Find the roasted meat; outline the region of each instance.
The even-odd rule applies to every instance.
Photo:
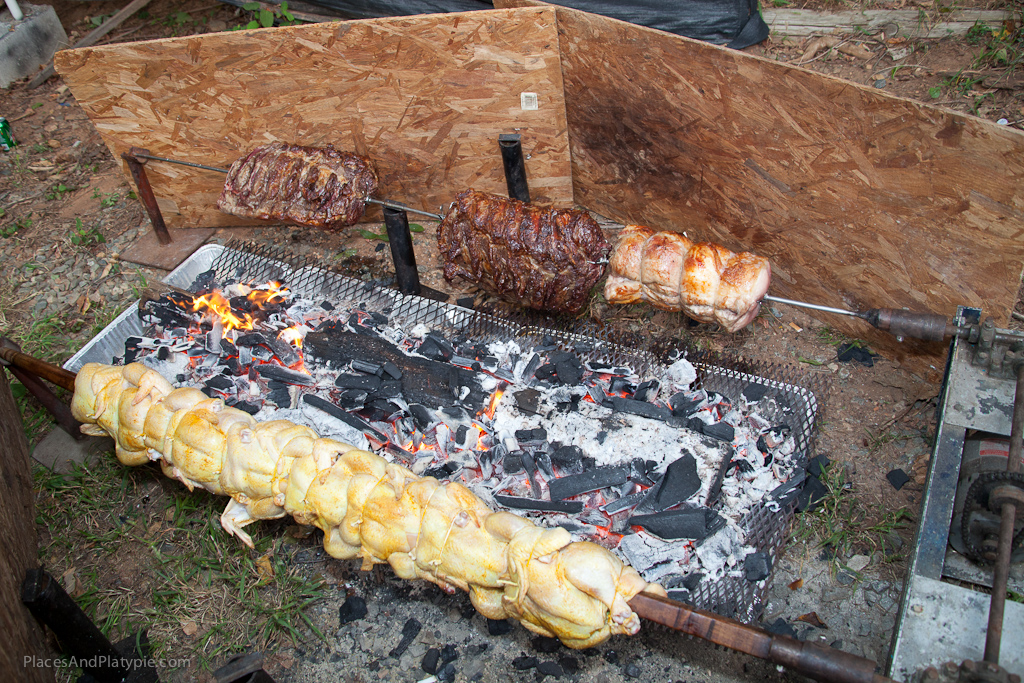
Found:
[[[508,512],[493,512],[465,486],[417,475],[376,455],[318,435],[310,428],[284,420],[262,422],[193,388],[174,388],[158,373],[137,362],[121,367],[88,363],[77,376],[71,410],[85,433],[113,436],[117,458],[127,466],[158,460],[165,474],[187,485],[232,498],[221,516],[222,527],[252,547],[252,540],[242,528],[258,520],[292,516],[298,523],[316,526],[324,532],[324,548],[334,558],[362,560],[364,569],[387,562],[401,579],[426,579],[453,593],[456,588],[468,591],[474,607],[489,619],[515,618],[534,633],[557,637],[572,648],[588,648],[617,633],[636,634],[640,621],[627,602],[641,590],[664,595],[663,587],[645,582],[636,571],[599,544],[571,541],[570,533],[559,527],[545,529]]]
[[[591,289],[602,276],[610,247],[596,221],[584,210],[544,209],[509,198],[468,190],[459,194],[438,229],[438,246],[444,266],[444,277],[450,282],[458,278],[480,285],[505,299],[534,309],[575,315],[583,308]]]
[[[657,232],[645,226],[629,225],[623,229],[610,257],[608,278],[605,287],[605,297],[609,303],[626,304],[645,301],[662,310],[681,311],[698,321],[719,323],[726,331],[734,332],[748,325],[758,314],[760,303],[770,284],[771,269],[768,260],[748,252],[735,253],[713,243],[694,243],[681,234],[670,232]]]
[[[366,158],[331,147],[309,147],[276,142],[254,149],[231,165],[217,207],[227,213],[244,217],[284,221],[306,226],[334,229],[354,224],[363,216],[365,200],[377,187],[377,177]]]

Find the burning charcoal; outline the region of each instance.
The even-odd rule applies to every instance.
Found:
[[[382,365],[358,359],[354,359],[351,363],[351,366],[354,371],[365,373],[371,375],[380,375]]]
[[[538,409],[540,393],[537,389],[527,389],[513,393],[518,409],[523,413],[533,415],[538,414]]]
[[[339,608],[339,622],[341,626],[365,617],[368,612],[366,603],[364,599],[358,596],[349,596]]]
[[[338,397],[338,405],[342,408],[349,411],[360,409],[364,406],[368,396],[367,392],[362,390],[353,389],[342,392]]]
[[[371,311],[370,315],[374,322],[382,326],[386,326],[389,322],[389,318],[381,312]]]
[[[623,412],[662,421],[666,421],[671,415],[671,411],[666,408],[645,402],[617,396],[613,396],[609,398],[612,409],[618,412]]]
[[[573,356],[559,361],[555,365],[556,373],[558,380],[561,384],[573,386],[579,384],[583,375],[583,367],[579,360]]]
[[[306,386],[310,386],[314,384],[314,380],[310,375],[281,366],[274,364],[262,364],[256,367],[257,374],[269,380],[276,380],[285,383]]]
[[[631,371],[627,368],[611,365],[603,362],[595,361],[589,361],[585,366],[594,373],[606,374],[616,376],[627,376],[631,374]]]
[[[564,471],[572,473],[578,473],[582,471],[582,467],[583,451],[579,446],[572,445],[559,447],[551,454],[552,463]]]
[[[660,386],[659,382],[653,379],[640,383],[634,392],[633,398],[640,401],[645,401],[649,402],[654,400],[657,396]]]
[[[699,393],[695,396],[690,395],[685,392],[678,392],[671,397],[668,402],[674,416],[681,417],[688,417],[696,411],[698,406],[702,403],[703,398]]]
[[[420,622],[414,618],[409,618],[403,626],[401,639],[397,646],[389,653],[389,657],[394,658],[401,657],[418,635],[422,627]]]
[[[742,395],[747,402],[751,403],[755,403],[761,400],[767,392],[767,386],[760,384],[756,384],[752,383],[747,385],[742,391]]]
[[[260,406],[255,404],[244,401],[239,401],[232,404],[232,407],[236,408],[245,412],[251,415],[255,414],[260,411]]]
[[[252,347],[260,345],[267,345],[268,341],[260,332],[252,332],[239,336],[235,342],[236,346],[241,347]]]
[[[648,492],[643,490],[618,499],[602,506],[600,509],[610,516],[622,511],[635,508]]]
[[[659,512],[684,502],[699,490],[701,486],[701,481],[697,471],[695,458],[692,454],[687,453],[669,465],[654,497],[653,506],[654,511]]]
[[[538,468],[544,475],[548,481],[555,479],[555,475],[551,458],[549,454],[545,452],[539,452],[534,455],[534,460]]]
[[[620,377],[616,377],[612,379],[609,388],[609,392],[613,394],[626,393],[631,394],[635,391],[635,386],[628,379]]]
[[[429,359],[437,361],[449,361],[455,353],[444,348],[433,337],[427,336],[416,350],[421,355]]]
[[[466,447],[466,439],[468,435],[469,430],[466,425],[459,425],[456,432],[455,442],[464,448]]]
[[[507,508],[549,512],[562,512],[570,514],[576,514],[581,513],[585,504],[581,501],[551,501],[518,497],[499,494],[495,494],[494,498],[497,503]]]
[[[437,467],[429,468],[423,472],[423,476],[428,477],[432,477],[439,480],[444,480],[449,478],[462,470],[462,467],[456,463],[449,461]]]
[[[402,372],[395,364],[390,361],[386,361],[381,367],[382,372],[395,380],[402,380]]]
[[[547,436],[546,430],[543,428],[533,428],[535,429],[523,430],[515,430],[515,438],[521,443],[526,442],[542,442],[546,440]]]
[[[774,449],[783,444],[792,431],[789,425],[783,423],[774,427],[763,435],[765,442],[769,449]]]
[[[629,464],[629,480],[648,487],[654,483],[648,475],[649,468],[647,462],[641,458],[633,458]]]
[[[332,416],[344,422],[350,426],[370,436],[380,443],[386,443],[390,440],[385,435],[357,416],[351,414],[328,401],[312,394],[303,394],[302,400],[308,404],[323,411]]]
[[[324,300],[320,305],[320,308],[328,312],[334,310],[335,306],[328,301]]]
[[[667,540],[684,539],[702,540],[707,534],[707,522],[704,508],[683,508],[647,515],[639,515],[629,518],[629,524],[642,527],[659,537]]]
[[[380,387],[382,383],[380,378],[376,376],[353,375],[341,374],[336,379],[334,383],[336,387],[344,389],[357,389],[372,393],[377,391]]]
[[[409,406],[410,412],[413,417],[418,428],[423,432],[427,431],[432,424],[436,421],[432,410],[421,404],[415,403]]]
[[[558,478],[549,482],[550,496],[552,500],[562,500],[585,493],[596,491],[609,486],[619,485],[626,482],[628,477],[628,468],[624,466],[601,467],[575,475]]]
[[[384,398],[399,398],[403,397],[403,386],[400,381],[390,380],[386,380],[381,383],[379,388],[374,392],[377,397]]]
[[[542,493],[538,476],[538,471],[534,460],[531,454],[524,451],[521,456],[522,462],[531,486],[532,492],[535,498],[540,498]]]
[[[400,407],[385,399],[373,399],[364,408],[364,414],[367,420],[371,422],[382,422],[389,421],[395,413],[400,411]]]
[[[716,422],[712,424],[703,426],[701,433],[706,436],[710,436],[726,443],[731,443],[736,434],[735,428],[727,422]]]
[[[496,456],[493,450],[476,451],[477,462],[481,471],[481,475],[484,480],[490,479],[493,475]]]
[[[506,474],[512,474],[520,472],[524,470],[524,466],[522,462],[521,455],[515,454],[508,454],[506,453],[502,459],[502,466]],[[497,460],[497,454],[495,456]]]
[[[523,374],[523,379],[526,380],[535,377],[536,372],[542,363],[542,356],[538,353],[534,353],[524,369]]]
[[[201,294],[211,291],[216,287],[216,272],[214,268],[200,273],[196,276],[189,288],[192,292]]]
[[[557,367],[553,364],[549,363],[539,367],[534,374],[534,377],[539,380],[545,381],[553,379],[557,376]]]
[[[269,339],[267,345],[283,366],[289,367],[299,362],[301,357],[294,347],[290,344],[284,341],[277,339]]]
[[[248,367],[252,361],[252,355],[250,347],[240,346],[238,348],[238,362],[241,368]]]
[[[771,557],[766,552],[754,552],[746,555],[743,562],[744,574],[747,581],[752,582],[757,582],[765,579],[769,576],[772,565]]]
[[[226,391],[234,389],[235,385],[232,381],[223,375],[218,374],[208,379],[205,383],[206,386],[215,389]]]
[[[280,408],[292,408],[292,397],[289,389],[289,385],[272,379],[268,384],[270,390],[267,396],[267,401]]]

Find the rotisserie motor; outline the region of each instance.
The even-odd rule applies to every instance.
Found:
[[[363,216],[366,198],[377,188],[377,178],[367,159],[351,153],[337,150],[331,146],[309,147],[275,142],[254,149],[231,165],[218,204],[220,210],[230,214],[252,218],[286,221],[306,226],[334,229],[355,224]]]
[[[646,583],[637,572],[599,544],[573,541],[564,528],[543,529],[514,514],[492,511],[464,486],[419,476],[376,455],[318,435],[309,428],[282,419],[259,423],[251,416],[193,388],[174,389],[159,373],[137,362],[123,367],[88,363],[78,372],[71,410],[86,434],[108,434],[116,440],[116,456],[126,466],[159,460],[165,474],[184,483],[190,490],[197,486],[232,498],[220,519],[224,528],[252,546],[244,527],[254,521],[292,515],[296,521],[323,529],[327,553],[339,559],[362,558],[364,569],[387,561],[400,578],[424,578],[451,592],[456,588],[468,591],[474,607],[490,619],[516,618],[534,633],[557,637],[570,648],[588,648],[617,633],[636,634],[640,621],[627,602],[641,590],[664,595],[662,587]]]
[[[759,312],[760,302],[769,287],[771,274],[769,261],[749,252],[735,253],[713,243],[694,243],[681,234],[670,232],[657,232],[645,226],[629,225],[623,229],[610,257],[609,273],[604,292],[608,303],[627,304],[645,301],[658,308],[670,311],[680,311],[701,322],[716,322],[729,332],[735,332],[752,322]]]
[[[576,315],[583,307],[591,290],[602,276],[610,247],[596,221],[584,210],[544,209],[509,198],[468,190],[459,194],[438,229],[438,246],[444,266],[444,277],[451,283],[456,277],[481,285],[505,299],[530,308]]]

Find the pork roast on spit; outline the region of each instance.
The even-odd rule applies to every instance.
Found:
[[[602,276],[610,247],[597,223],[586,211],[541,208],[516,200],[468,189],[459,194],[438,228],[437,238],[446,281],[453,282],[457,277],[480,285],[505,299],[529,308],[576,315],[583,307],[591,290]]]
[[[227,213],[244,217],[285,221],[306,226],[334,229],[355,224],[363,216],[366,198],[377,188],[377,177],[368,160],[352,153],[336,150],[333,146],[311,147],[275,142],[254,149],[231,164],[217,207]]]
[[[515,618],[534,633],[557,637],[570,648],[588,648],[618,633],[636,634],[640,619],[627,602],[641,591],[665,596],[663,587],[645,582],[636,571],[599,544],[572,541],[569,532],[559,527],[544,529],[512,513],[492,511],[465,486],[417,475],[376,455],[318,435],[310,428],[284,420],[263,422],[194,388],[174,388],[157,372],[137,362],[122,367],[88,363],[77,374],[71,408],[84,433],[113,436],[117,458],[125,465],[139,465],[156,459],[167,476],[231,499],[220,519],[224,528],[252,547],[252,540],[242,528],[255,521],[292,515],[298,523],[316,526],[324,532],[324,549],[336,559],[362,559],[364,569],[387,562],[401,579],[426,579],[453,593],[456,587],[469,592],[474,607],[489,619]]]
[[[729,332],[735,332],[752,322],[759,312],[760,302],[770,285],[771,273],[769,261],[749,252],[736,253],[714,243],[695,243],[677,232],[657,232],[647,226],[629,225],[623,229],[610,257],[609,272],[604,291],[608,303],[627,304],[645,301],[658,308],[670,311],[681,311],[690,317],[703,322],[716,322]]]

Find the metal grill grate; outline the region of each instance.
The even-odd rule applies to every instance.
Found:
[[[219,281],[234,279],[245,282],[282,281],[297,295],[328,301],[337,307],[364,305],[367,310],[387,314],[397,325],[410,326],[420,323],[451,336],[460,335],[481,342],[516,340],[524,349],[552,342],[585,360],[632,367],[642,378],[664,368],[671,359],[684,355],[698,370],[698,386],[736,401],[747,384],[761,384],[768,390],[757,411],[768,420],[788,423],[794,435],[799,475],[754,506],[741,522],[747,544],[775,558],[784,544],[795,506],[793,493],[802,481],[802,468],[812,452],[815,425],[826,387],[818,375],[801,372],[798,368],[723,356],[696,349],[667,345],[601,325],[593,321],[548,317],[535,312],[512,309],[483,312],[400,293],[378,284],[346,277],[304,257],[295,256],[282,247],[234,240],[211,260]],[[752,583],[728,576],[717,581],[702,581],[692,596],[692,605],[745,621],[755,620],[761,613],[768,582]],[[64,365],[76,371],[86,361],[108,362],[129,335],[141,332],[138,316],[127,310]],[[167,280],[186,289],[202,269],[197,252],[194,263],[183,263],[190,275],[175,270]]]

